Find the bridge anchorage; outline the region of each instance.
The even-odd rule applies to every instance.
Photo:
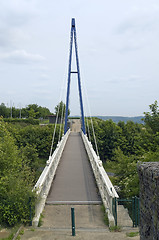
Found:
[[[91,143],[88,139],[86,133],[84,119],[84,112],[83,107],[81,86],[79,64],[75,23],[75,19],[73,17],[71,24],[71,30],[70,51],[69,58],[68,79],[67,88],[66,105],[65,120],[64,135],[53,153],[50,157],[40,177],[34,187],[37,195],[37,201],[35,209],[35,215],[33,219],[33,225],[37,226],[39,221],[40,215],[45,207],[46,208],[45,204],[50,205],[64,204],[71,205],[92,205],[104,203],[103,204],[108,215],[109,225],[115,225],[115,222],[113,214],[113,200],[119,197],[118,196],[107,174],[104,169],[101,161],[94,150]],[[81,131],[71,131],[68,127],[68,114],[69,98],[71,78],[71,74],[77,74],[78,78],[78,86],[82,121],[81,122]],[[74,39],[77,71],[72,71],[71,68],[73,41]],[[54,217],[52,213],[52,218]]]

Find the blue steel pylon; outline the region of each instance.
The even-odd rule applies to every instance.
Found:
[[[81,85],[80,76],[79,61],[78,57],[77,40],[76,35],[75,20],[76,19],[72,18],[71,32],[70,45],[69,66],[68,73],[67,93],[66,100],[66,105],[65,120],[64,135],[67,132],[68,128],[68,116],[69,98],[70,90],[71,74],[77,74],[78,76],[78,86],[79,94],[80,104],[81,114],[82,122],[82,126],[81,128],[84,134],[86,133],[85,129],[84,114],[83,105],[82,96]],[[77,67],[77,71],[71,71],[72,53],[73,39],[73,35],[74,37],[75,49],[76,63]]]

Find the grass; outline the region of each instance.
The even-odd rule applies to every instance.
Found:
[[[20,236],[19,234],[16,238],[16,240],[20,240]]]
[[[14,235],[13,233],[8,236],[9,237],[4,238],[0,238],[2,240],[12,240]]]
[[[43,218],[44,218],[43,214],[41,214],[39,220],[38,227],[41,227],[43,223]]]
[[[134,237],[139,235],[139,232],[129,232],[131,233],[126,233],[126,236],[130,237]]]
[[[0,237],[0,240],[12,240],[13,238],[13,237],[17,231],[19,229],[20,225],[17,225],[13,227],[7,227],[2,225],[0,228],[0,230],[5,229],[7,234],[5,235],[8,235],[4,237]]]
[[[104,204],[103,206],[102,204],[101,209],[103,213],[103,217],[104,223],[107,225],[105,226],[109,226],[109,221],[107,213],[105,210]]]
[[[23,235],[24,233],[24,229],[21,229],[20,233],[19,231],[19,235]]]
[[[112,226],[108,229],[112,232],[121,232],[121,227],[119,226]]]
[[[34,232],[36,230],[33,228],[31,228],[30,231]]]

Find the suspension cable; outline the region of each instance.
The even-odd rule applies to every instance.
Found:
[[[93,124],[92,117],[91,118],[91,123],[93,132],[93,136],[94,138],[95,144],[97,155],[98,157],[99,155],[98,148],[96,138]]]
[[[63,102],[62,107],[61,120],[60,125],[59,136],[58,141],[60,141],[61,135],[62,127],[64,116],[64,104]]]
[[[86,117],[86,124],[88,131],[88,138],[90,142],[91,140],[90,129],[89,128],[88,117]]]
[[[93,135],[95,146],[96,151],[97,155],[98,157],[99,155],[99,153],[97,144],[96,137],[93,124],[92,118],[91,114],[90,107],[88,99],[87,88],[86,90],[85,82],[83,82],[84,91],[86,98],[86,102],[88,107],[89,117],[90,115],[92,129]]]
[[[65,89],[65,87],[63,88],[65,80],[65,78],[63,77],[62,85],[61,90],[59,101],[58,108],[56,114],[56,118],[54,130],[52,140],[50,151],[50,155],[49,156],[53,155],[52,154],[54,142],[55,138],[56,130],[57,123],[59,118],[58,119],[60,107],[60,102],[62,101],[63,89]],[[61,123],[60,125],[59,135],[58,142],[60,139],[60,135],[61,127]],[[63,116],[63,111],[64,111],[62,108],[62,114]],[[61,121],[62,123],[62,115],[61,117]],[[66,75],[64,72],[64,77]],[[64,105],[63,103],[63,107],[64,109]]]
[[[60,105],[59,104],[57,113],[56,118],[55,125],[53,134],[51,147],[50,151],[50,155],[51,157],[52,153],[54,141],[56,130],[57,123],[59,112]]]

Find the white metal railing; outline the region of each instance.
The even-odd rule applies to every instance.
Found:
[[[61,141],[58,143],[56,148],[53,154],[46,163],[46,165],[43,171],[33,189],[33,191],[36,191],[37,197],[37,199],[35,207],[35,215],[33,219],[33,225],[36,226],[37,226],[39,221],[40,215],[41,214],[43,210],[45,205],[46,199],[48,195],[52,182],[56,172],[56,170],[60,161],[61,156],[65,146],[67,140],[70,133],[70,130],[68,130],[66,134],[62,137]]]
[[[107,174],[102,164],[102,162],[97,155],[94,150],[91,143],[88,139],[86,135],[85,136],[83,132],[81,132],[82,138],[90,161],[98,188],[103,202],[103,204],[108,214],[109,222],[110,225],[114,225],[115,223],[112,210],[112,202],[113,198],[117,198],[119,197]]]

